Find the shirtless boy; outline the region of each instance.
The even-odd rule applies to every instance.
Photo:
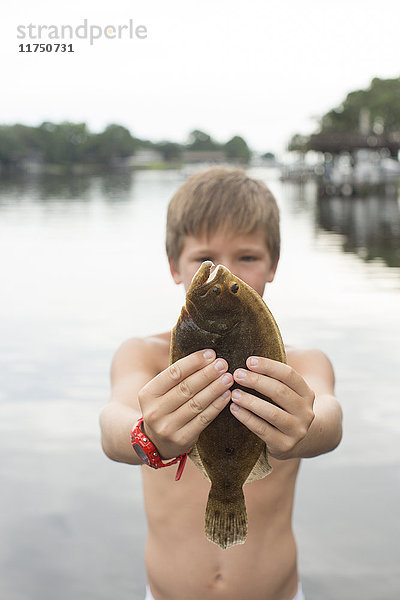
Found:
[[[290,600],[302,598],[297,569],[296,546],[291,523],[295,483],[301,457],[316,456],[333,450],[340,442],[342,431],[342,412],[334,393],[334,375],[330,361],[322,351],[287,348],[288,365],[259,357],[248,357],[246,368],[230,373],[228,364],[210,349],[198,351],[169,366],[170,331],[153,337],[126,340],[116,352],[111,368],[112,398],[101,414],[102,442],[105,453],[110,459],[134,465],[143,464],[131,446],[130,433],[141,416],[143,432],[155,445],[165,462],[191,449],[204,428],[232,401],[229,408],[234,416],[267,443],[272,471],[267,477],[244,486],[249,525],[248,538],[244,544],[223,550],[206,539],[204,532],[204,514],[210,484],[189,459],[179,482],[175,481],[176,466],[154,469],[144,465],[142,471],[148,534],[145,557],[149,586],[146,597],[158,600]],[[167,250],[172,278],[187,290],[193,275],[206,258],[224,265],[263,296],[265,284],[273,281],[279,257],[279,212],[274,198],[264,183],[249,178],[243,170],[218,167],[192,175],[170,201],[167,223]],[[229,391],[235,380],[250,390],[239,397]],[[252,388],[270,397],[276,405],[266,402],[251,394]]]

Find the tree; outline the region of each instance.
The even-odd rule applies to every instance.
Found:
[[[293,135],[288,145],[289,151],[307,152],[313,144],[311,138],[316,138],[320,134],[344,134],[359,133],[366,134],[371,131],[375,134],[387,136],[392,133],[400,133],[400,78],[390,79],[373,78],[368,88],[364,90],[356,90],[349,93],[341,104],[329,111],[319,119],[319,130],[311,136],[305,136],[298,134]]]
[[[221,145],[214,141],[211,136],[204,132],[200,130],[193,130],[189,135],[187,149],[195,151],[206,151],[219,150],[221,149]]]
[[[378,134],[400,131],[400,78],[383,80],[375,77],[367,90],[357,90],[349,93],[341,105],[331,110],[320,119],[320,126],[321,132],[359,132],[361,111],[368,115],[372,131]]]
[[[154,145],[155,148],[162,154],[163,160],[167,162],[172,161],[180,161],[182,154],[182,146],[177,143],[166,141]]]
[[[223,146],[227,159],[234,160],[248,164],[251,154],[247,144],[244,139],[240,136],[234,136]]]
[[[288,151],[292,152],[293,151],[299,152],[301,153],[305,153],[308,149],[309,136],[305,136],[297,133],[295,134],[294,134],[289,142],[288,147]]]
[[[10,126],[0,126],[0,163],[4,165],[8,165],[19,162],[20,160],[41,154],[37,130],[37,128],[18,124]]]
[[[87,148],[87,144],[90,136],[85,123],[74,123],[65,121],[59,124],[55,124],[48,122],[43,122],[38,129],[38,144],[43,156],[45,162],[55,164],[62,164],[67,165],[80,162],[85,162],[85,155]]]
[[[109,124],[103,132],[92,136],[88,142],[86,150],[87,154],[87,159],[91,162],[98,162],[104,164],[110,164],[116,159],[129,157],[134,154],[138,144],[137,140],[133,138],[129,130],[122,126],[115,124]]]

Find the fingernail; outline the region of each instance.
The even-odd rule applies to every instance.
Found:
[[[240,369],[238,370],[237,370],[235,374],[237,379],[245,379],[246,377],[246,372],[244,370]]]
[[[231,411],[234,412],[238,412],[240,409],[240,407],[234,403],[232,403],[230,407]]]
[[[220,396],[225,400],[228,399],[230,396],[230,392],[231,391],[227,390]]]
[[[257,366],[259,362],[258,358],[254,357],[250,357],[249,361],[249,365],[252,366]]]
[[[232,391],[232,398],[236,399],[240,399],[242,395],[242,392],[240,390],[236,389]]]
[[[232,383],[232,376],[229,374],[224,374],[221,379],[223,384],[226,385],[228,385]]]
[[[208,349],[203,352],[203,357],[208,360],[209,359],[211,359],[215,357],[215,354],[213,350],[209,349]]]
[[[218,371],[223,371],[225,368],[225,363],[221,360],[217,360],[214,366]]]

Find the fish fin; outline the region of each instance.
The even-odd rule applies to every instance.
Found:
[[[194,445],[194,446],[191,450],[188,455],[195,465],[203,474],[207,480],[211,482],[210,478],[205,468],[197,448],[197,445]]]
[[[263,450],[260,455],[260,456],[249,475],[244,483],[249,483],[263,478],[269,474],[273,470],[268,461],[268,456],[267,447],[265,443]]]
[[[223,549],[244,543],[247,537],[248,524],[246,508],[242,489],[236,496],[235,500],[215,499],[212,486],[208,499],[205,516],[205,533],[208,540],[216,544]]]

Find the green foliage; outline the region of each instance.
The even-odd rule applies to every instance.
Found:
[[[8,126],[0,124],[0,165],[7,166],[17,165],[32,160],[53,165],[60,165],[68,168],[73,165],[97,165],[112,166],[120,163],[120,161],[134,155],[139,148],[159,151],[164,162],[180,162],[184,150],[203,151],[224,151],[228,159],[247,163],[250,157],[250,150],[242,137],[235,136],[224,145],[215,142],[210,135],[200,130],[195,130],[190,133],[188,144],[182,145],[171,141],[153,142],[133,137],[128,129],[118,124],[110,124],[101,133],[90,133],[85,123],[74,123],[66,121],[58,124],[46,121],[36,128],[18,124]]]
[[[243,138],[239,136],[234,136],[223,147],[227,158],[233,160],[241,162],[246,164],[250,161],[251,153],[247,144]]]
[[[363,125],[367,130],[377,134],[387,135],[391,133],[400,131],[400,78],[390,79],[373,78],[368,88],[364,90],[357,90],[350,92],[339,106],[332,109],[319,119],[319,134],[342,133],[359,133]],[[310,136],[294,134],[288,145],[288,151],[307,152],[310,148]]]
[[[204,132],[200,130],[193,130],[189,135],[188,143],[186,146],[188,150],[197,151],[208,151],[219,150],[221,149],[221,145],[214,141],[211,136]]]
[[[383,80],[385,79],[374,78],[371,83],[369,88],[365,90],[359,90],[349,93],[344,101],[340,106],[333,109],[323,116],[320,121],[321,132],[355,132],[359,131],[360,123],[360,112],[363,110],[367,112],[371,128],[376,133],[386,133],[400,130],[400,78]]]
[[[0,163],[4,165],[18,164],[22,160],[36,159],[47,164],[52,164],[68,166],[75,164],[97,164],[112,165],[116,160],[133,155],[139,143],[125,127],[114,124],[108,125],[102,133],[96,134],[90,133],[85,123],[73,123],[65,121],[59,124],[44,122],[38,127],[29,127],[22,125],[0,126]]]
[[[294,151],[302,153],[305,153],[308,149],[308,147],[309,137],[297,133],[292,136],[292,137],[288,145],[288,150],[290,151]]]
[[[12,126],[0,126],[0,164],[9,165],[21,159],[27,151],[31,155],[39,152],[36,136],[36,128],[25,126],[20,124],[16,124]]]
[[[105,130],[101,133],[93,135],[86,142],[86,148],[84,144],[83,150],[86,154],[86,159],[88,162],[112,165],[117,159],[126,158],[133,155],[138,145],[138,141],[133,138],[128,129],[120,125],[112,124],[107,126]]]
[[[182,145],[173,142],[165,141],[166,142],[161,142],[156,145],[157,148],[166,162],[175,161],[179,161],[181,158],[183,149]]]
[[[41,152],[44,162],[52,164],[70,165],[74,163],[85,162],[85,156],[86,148],[89,138],[89,133],[85,123],[80,123],[76,124],[68,122],[63,122],[57,125],[48,122],[44,122],[39,126],[35,139]]]

